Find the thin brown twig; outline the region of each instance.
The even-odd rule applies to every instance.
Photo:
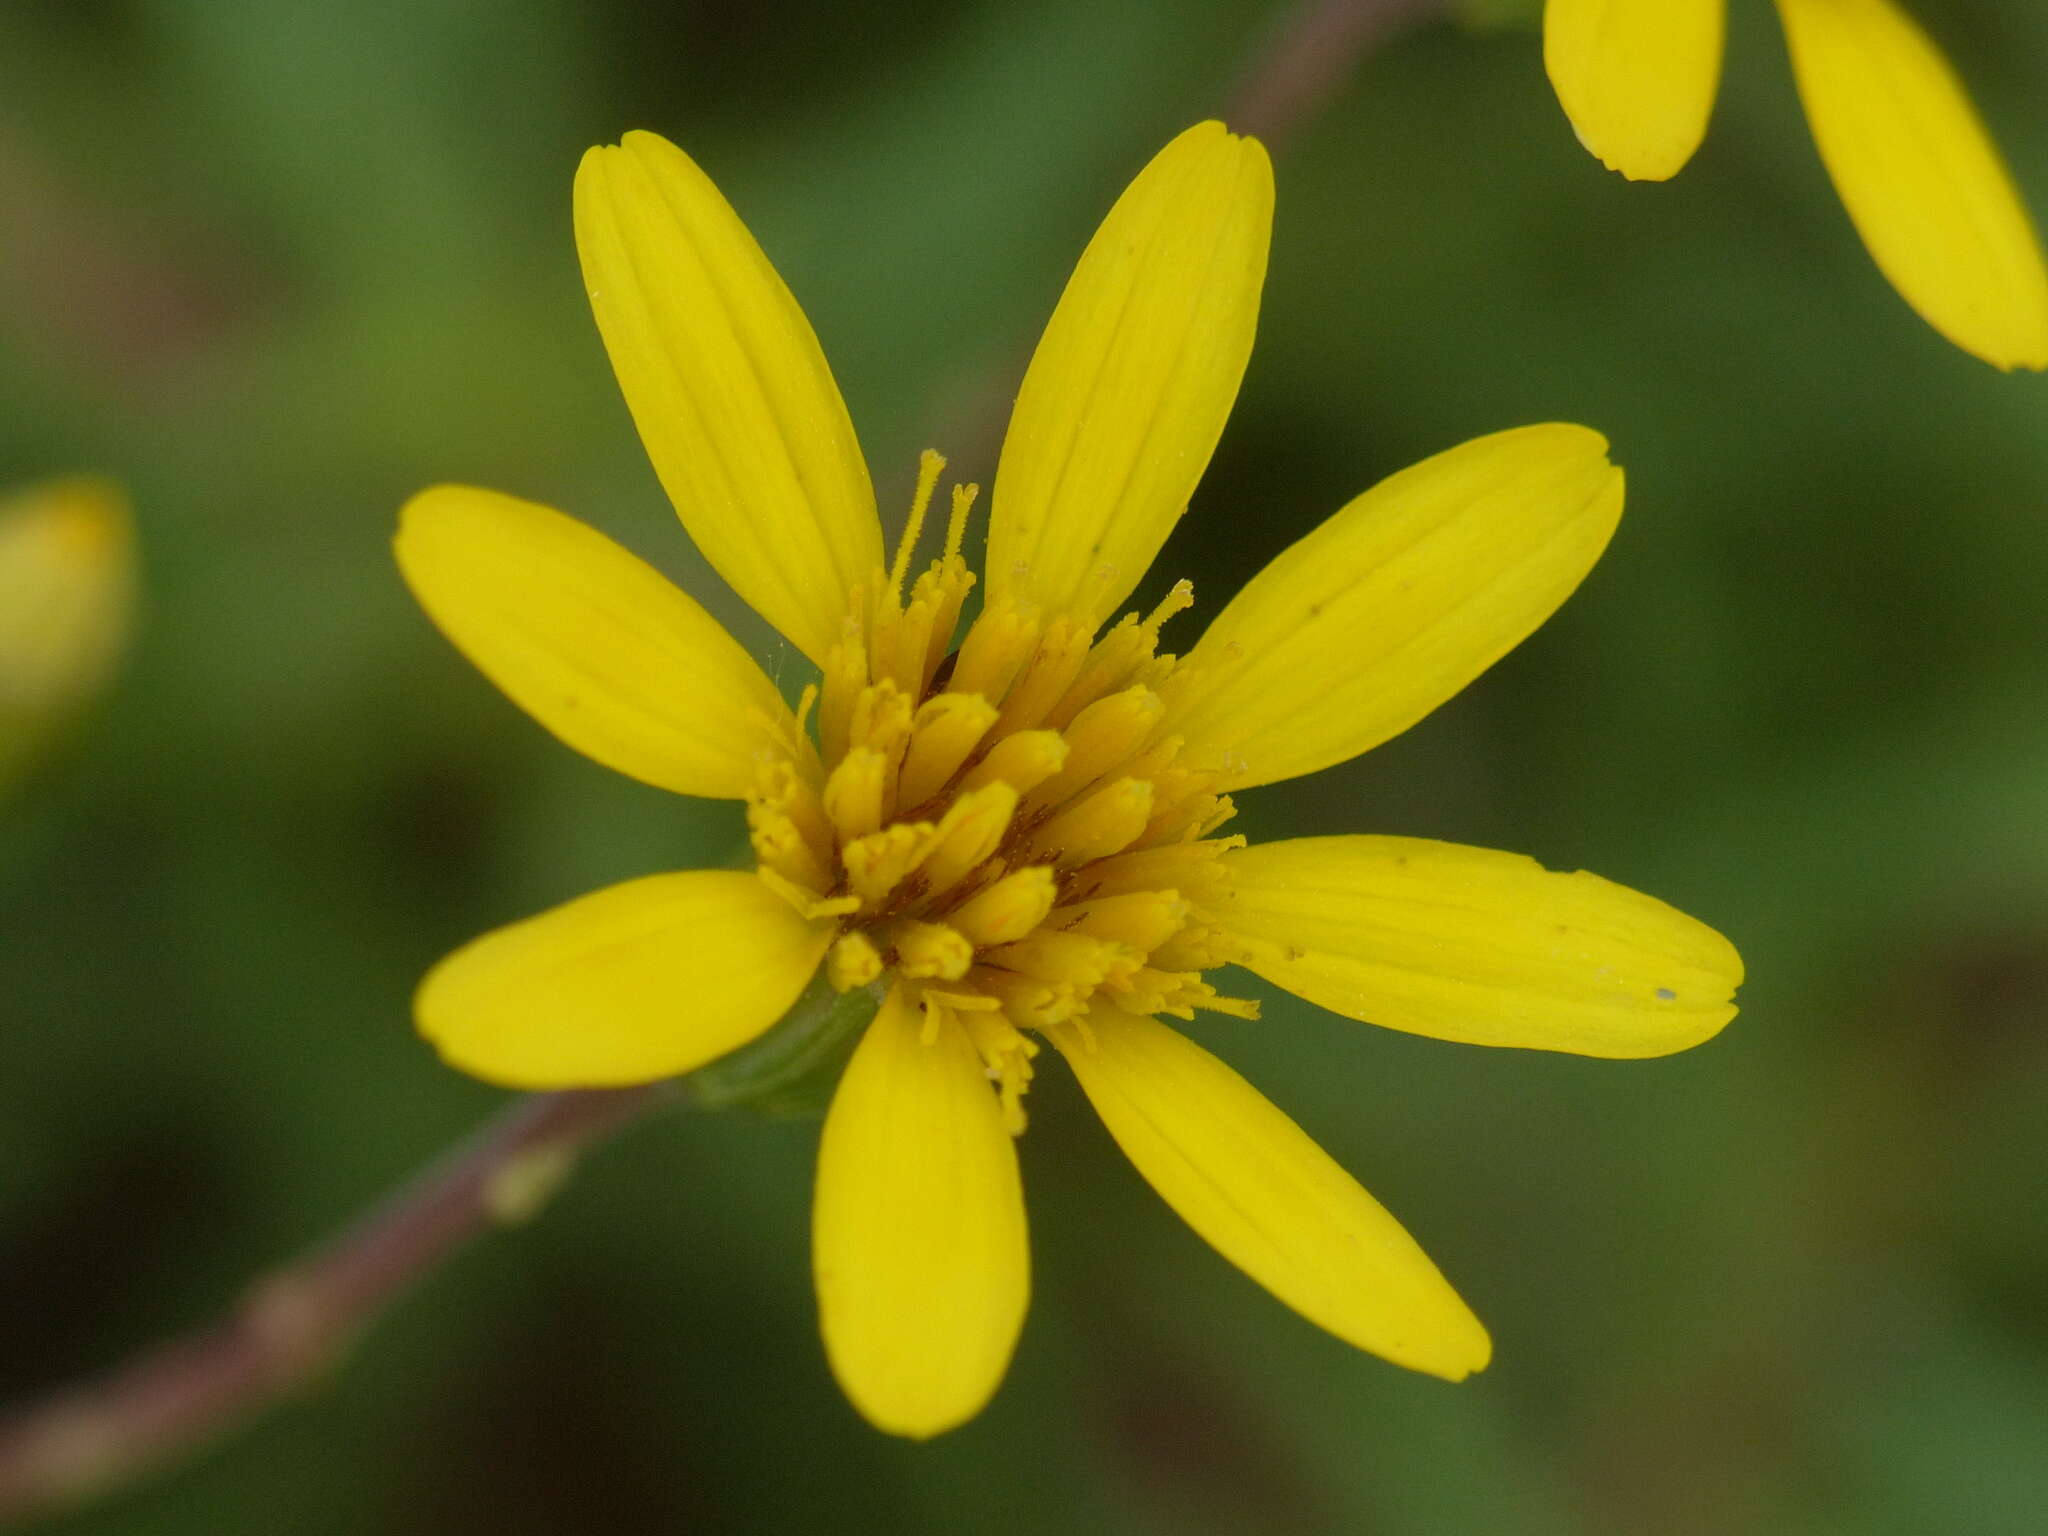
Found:
[[[1301,0],[1280,23],[1271,45],[1252,61],[1228,96],[1224,119],[1233,130],[1257,137],[1274,149],[1282,147],[1303,122],[1328,102],[1367,55],[1404,26],[1446,11],[1446,0]]]
[[[8,1523],[105,1491],[168,1459],[190,1452],[251,1413],[318,1379],[325,1364],[384,1307],[483,1228],[562,1173],[576,1154],[636,1120],[670,1091],[666,1084],[648,1087],[541,1094],[517,1100],[473,1136],[315,1253],[260,1280],[222,1321],[134,1359],[99,1381],[73,1387],[0,1420],[0,1522]]]

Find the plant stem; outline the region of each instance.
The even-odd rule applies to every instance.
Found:
[[[1446,0],[1302,0],[1281,21],[1269,46],[1253,59],[1229,95],[1223,118],[1232,130],[1258,137],[1278,151],[1304,121],[1326,104],[1362,60],[1402,26],[1444,12]]]
[[[492,1221],[518,1219],[565,1173],[576,1154],[603,1140],[674,1093],[669,1084],[542,1094],[517,1100],[469,1139],[310,1256],[257,1280],[239,1306],[214,1325],[146,1353],[97,1381],[70,1387],[0,1420],[0,1523],[104,1492],[156,1464],[191,1451],[245,1416],[311,1382],[337,1350],[393,1300]]]

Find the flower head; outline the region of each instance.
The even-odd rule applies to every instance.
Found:
[[[82,475],[50,482],[0,498],[0,788],[29,769],[43,746],[101,691],[119,658],[134,615],[134,533],[126,496],[113,482]]]
[[[1868,250],[1894,288],[1930,325],[1956,345],[2002,369],[2048,367],[2048,275],[2037,236],[2007,169],[1946,58],[1893,0],[1777,0],[1805,110],[1823,161]],[[1580,140],[1607,165],[1634,180],[1665,180],[1682,168],[1704,137],[1721,65],[1726,0],[1546,0],[1544,52],[1549,77]]]
[[[980,611],[954,641],[977,578],[963,555],[974,487],[952,489],[940,555],[913,575],[914,552],[944,469],[927,453],[908,531],[888,558],[848,415],[804,316],[735,215],[688,157],[652,134],[590,152],[577,179],[576,230],[597,319],[645,444],[690,533],[727,581],[819,668],[795,710],[696,603],[607,539],[558,513],[488,491],[442,486],[406,507],[397,546],[405,576],[439,626],[509,694],[570,745],[619,770],[681,793],[745,800],[756,869],[658,874],[604,890],[474,941],[422,983],[418,1022],[450,1062],[489,1080],[531,1088],[636,1083],[698,1068],[769,1030],[821,969],[835,988],[883,995],[836,1088],[821,1140],[814,1227],[816,1279],[828,1356],[853,1402],[883,1429],[928,1436],[978,1412],[1003,1375],[1024,1315],[1029,1271],[1017,1153],[1027,1089],[1051,1042],[1139,1170],[1196,1230],[1288,1304],[1341,1337],[1401,1364],[1456,1380],[1487,1363],[1487,1334],[1403,1229],[1277,1108],[1160,1018],[1258,1012],[1211,979],[1232,963],[1349,1017],[1451,1039],[1633,1057],[1683,1049],[1724,1025],[1741,966],[1725,940],[1666,906],[1586,874],[1551,874],[1516,856],[1404,838],[1341,835],[1253,846],[1226,832],[1234,793],[1340,762],[1396,734],[1460,688],[1542,622],[1597,559],[1619,516],[1623,482],[1595,432],[1555,423],[1504,432],[1443,453],[1368,490],[1253,579],[1183,658],[1162,650],[1162,630],[1193,600],[1184,582],[1151,612],[1110,623],[1184,510],[1223,427],[1251,347],[1273,203],[1264,149],[1208,122],[1170,143],[1117,202],[1070,280],[1025,379],[996,472]]]

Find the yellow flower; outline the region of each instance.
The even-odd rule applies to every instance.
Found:
[[[100,692],[117,661],[131,624],[134,601],[134,546],[132,522],[125,497],[113,483],[89,476],[50,482],[0,499],[0,788],[28,768],[42,746]]]
[[[2002,369],[2048,367],[2048,276],[2039,241],[2006,167],[1947,60],[1892,0],[1777,0],[1806,114],[1823,161],[1871,256],[1902,297],[1933,327],[1957,346]],[[1726,0],[1546,0],[1544,52],[1549,78],[1582,143],[1609,167],[1635,180],[1667,180],[1686,163],[1703,137],[1720,73]]]
[[[518,1087],[630,1084],[691,1071],[763,1034],[823,969],[839,990],[887,989],[837,1086],[822,1134],[814,1216],[815,1280],[830,1363],[855,1405],[881,1429],[926,1437],[978,1412],[1005,1372],[1025,1311],[1029,1272],[1015,1137],[1042,1040],[1056,1047],[1138,1170],[1199,1233],[1287,1304],[1340,1337],[1400,1364],[1456,1380],[1487,1363],[1488,1336],[1404,1229],[1276,1107],[1157,1016],[1257,1015],[1203,977],[1230,962],[1349,1017],[1453,1040],[1639,1058],[1695,1045],[1727,1022],[1741,965],[1719,935],[1646,896],[1511,855],[1399,837],[1323,836],[1252,847],[1221,833],[1234,791],[1307,773],[1364,752],[1427,714],[1534,629],[1584,577],[1617,523],[1623,483],[1595,432],[1557,423],[1504,432],[1443,453],[1368,490],[1253,579],[1182,660],[1157,651],[1162,624],[1192,601],[1184,582],[1149,616],[1100,627],[1131,593],[1187,504],[1224,425],[1252,344],[1270,230],[1272,177],[1263,147],[1207,122],[1170,143],[1117,202],[1071,278],[1022,385],[995,477],[983,608],[953,647],[973,576],[960,553],[973,487],[956,488],[942,555],[911,580],[911,555],[943,465],[926,454],[909,531],[887,563],[867,472],[839,393],[802,312],[730,207],[682,151],[645,132],[588,153],[576,181],[576,232],[595,314],[644,443],[690,534],[727,581],[821,670],[796,710],[696,603],[607,539],[556,512],[485,490],[441,486],[408,504],[396,548],[410,586],[453,643],[558,737],[610,767],[683,794],[745,799],[758,869],[660,874],[615,886],[473,941],[430,972],[416,1000],[420,1027],[455,1066]]]

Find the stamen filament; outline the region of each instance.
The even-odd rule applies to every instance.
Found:
[[[900,599],[902,588],[916,544],[921,534],[926,513],[946,463],[942,455],[929,448],[921,452],[918,478],[911,511],[892,566],[888,587],[890,597]]]

